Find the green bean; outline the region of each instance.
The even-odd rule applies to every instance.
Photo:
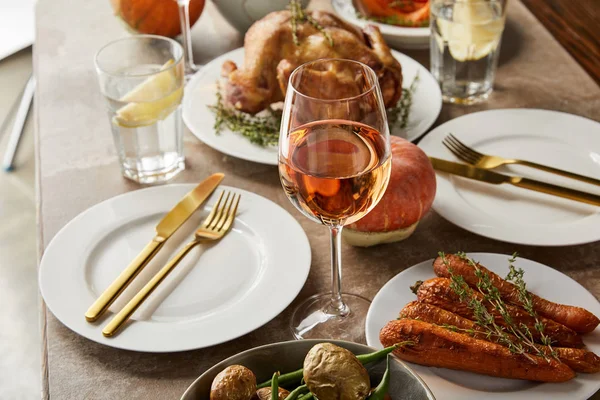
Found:
[[[390,375],[389,360],[390,356],[388,354],[386,361],[386,369],[380,383],[370,395],[366,400],[384,400],[387,393],[388,393],[390,380]]]
[[[372,353],[357,355],[358,360],[364,365],[374,362],[379,361],[384,358],[393,351],[399,347],[401,347],[408,342],[402,342]]]
[[[308,391],[308,389],[306,385],[305,384],[298,387],[289,393],[285,400],[295,400],[301,395]]]
[[[362,354],[356,356],[359,361],[364,365],[374,362],[379,361],[384,358],[390,353],[397,348],[408,343],[409,342],[403,342],[372,353]],[[279,378],[279,385],[285,385],[289,383],[293,383],[300,382],[303,377],[303,369],[299,369],[285,374],[282,374]],[[267,387],[271,385],[271,379],[258,385],[257,388]]]
[[[303,377],[303,369],[300,369],[295,371],[281,375],[279,378],[279,384],[281,385],[285,385],[289,383],[300,382]],[[264,382],[257,386],[257,388],[261,388],[270,386],[271,384],[271,380],[269,380]]]
[[[312,393],[308,393],[304,395],[299,398],[298,400],[310,400],[314,398],[313,394]]]
[[[271,400],[279,400],[279,384],[278,379],[280,374],[279,372],[275,372],[272,378],[271,389]]]

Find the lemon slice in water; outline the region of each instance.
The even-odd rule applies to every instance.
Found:
[[[127,104],[117,110],[114,119],[115,123],[121,126],[131,128],[149,125],[165,118],[180,104],[183,94],[182,78],[178,77],[177,70],[173,68],[168,68],[174,64],[174,60],[170,60],[161,67],[163,71],[153,75],[137,86],[120,99],[121,102],[127,102]]]
[[[488,55],[497,48],[504,26],[504,19],[498,5],[493,2],[485,2],[474,0],[458,1],[453,6],[452,21],[439,18],[437,22],[440,34],[448,44],[451,55],[455,60],[460,61],[478,60]]]

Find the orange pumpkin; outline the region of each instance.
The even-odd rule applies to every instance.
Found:
[[[436,191],[436,177],[435,172],[426,154],[418,147],[409,141],[392,135],[390,139],[391,144],[392,162],[389,184],[382,198],[372,211],[356,222],[343,229],[343,236],[346,241],[353,245],[364,247],[403,240],[413,233],[420,219],[429,211],[434,199]]]
[[[124,22],[136,32],[147,34],[152,34],[170,37],[175,37],[181,33],[178,6],[176,0],[110,0],[116,15],[120,17]],[[189,6],[190,24],[193,25],[199,18],[205,5],[205,0],[191,0]]]

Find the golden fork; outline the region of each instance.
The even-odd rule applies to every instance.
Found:
[[[222,191],[217,202],[213,207],[210,213],[195,233],[195,238],[180,250],[178,254],[165,265],[124,307],[105,327],[102,332],[105,337],[112,337],[122,326],[157,287],[180,262],[189,252],[193,248],[201,243],[208,241],[215,241],[219,240],[225,236],[231,228],[236,215],[241,195]]]
[[[453,154],[461,160],[482,169],[493,169],[502,165],[515,164],[523,165],[559,175],[582,181],[588,183],[600,186],[600,180],[586,176],[567,171],[524,160],[514,159],[510,159],[492,155],[487,155],[476,151],[463,143],[450,133],[442,142]]]

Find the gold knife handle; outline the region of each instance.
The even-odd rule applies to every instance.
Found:
[[[180,262],[188,253],[195,246],[201,242],[198,239],[189,243],[154,276],[122,309],[104,328],[102,332],[105,337],[112,337],[150,295],[156,288]]]
[[[589,193],[563,187],[547,183],[541,182],[526,178],[516,177],[511,179],[510,183],[516,186],[561,197],[597,206],[600,206],[600,196]]]
[[[85,314],[85,317],[88,322],[94,322],[101,316],[120,295],[162,247],[165,241],[164,238],[156,237],[148,244],[128,266],[111,284],[89,308]]]
[[[517,165],[518,164],[534,168],[566,177],[582,181],[587,183],[596,185],[600,186],[600,180],[590,177],[559,169],[536,163],[528,161],[522,160],[515,160]]]

